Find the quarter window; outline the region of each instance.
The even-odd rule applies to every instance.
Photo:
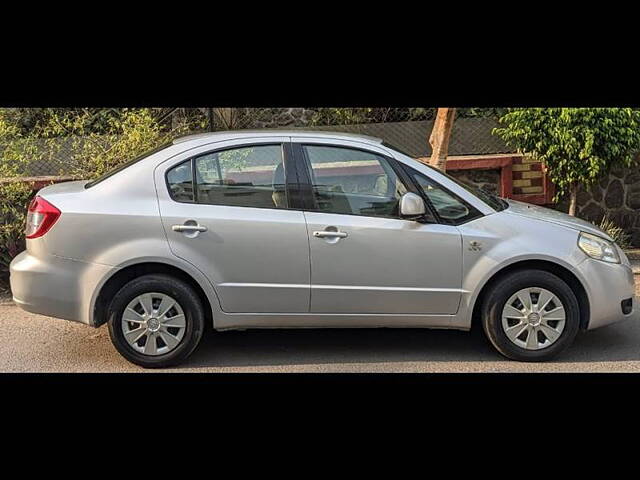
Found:
[[[191,160],[180,164],[168,171],[167,176],[167,182],[171,196],[174,200],[182,202],[194,202],[194,197],[192,167]]]
[[[410,174],[429,200],[441,219],[448,223],[459,224],[470,220],[480,215],[477,210],[424,175],[408,167],[407,168]]]
[[[357,149],[312,145],[304,145],[303,149],[310,166],[315,204],[314,210],[328,213],[347,214],[367,216],[399,217],[399,200],[407,190],[384,157]]]

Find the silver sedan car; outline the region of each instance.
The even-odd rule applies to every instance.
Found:
[[[144,367],[164,367],[185,360],[199,344],[206,324],[217,330],[260,328],[319,328],[368,327],[469,329],[480,324],[494,347],[506,357],[521,361],[545,361],[569,347],[579,330],[596,328],[634,316],[634,277],[626,255],[606,234],[589,223],[552,210],[500,198],[464,184],[413,159],[376,138],[336,133],[293,131],[234,131],[188,136],[134,160],[97,180],[61,183],[40,190],[28,209],[27,248],[11,263],[11,287],[16,304],[28,311],[97,326],[107,323],[114,346],[128,360]]]

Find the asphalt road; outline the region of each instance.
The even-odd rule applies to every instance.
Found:
[[[491,348],[480,332],[413,329],[276,330],[261,330],[238,332],[221,332],[208,334],[188,361],[182,367],[163,371],[180,372],[640,372],[640,322],[627,321],[589,332],[581,332],[570,349],[555,362],[532,364],[505,360]],[[120,356],[111,344],[106,326],[96,329],[83,325],[24,312],[11,303],[0,301],[0,372],[150,372],[129,363]]]

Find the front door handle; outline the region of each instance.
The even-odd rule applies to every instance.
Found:
[[[173,225],[172,230],[176,232],[204,232],[208,231],[206,226],[198,225]]]
[[[325,230],[323,231],[315,231],[313,232],[313,236],[319,238],[345,238],[349,236],[346,232],[334,231],[329,231]]]

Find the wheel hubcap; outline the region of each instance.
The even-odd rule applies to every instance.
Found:
[[[151,292],[136,297],[126,307],[121,320],[122,329],[124,337],[131,348],[140,353],[153,356],[165,354],[176,348],[184,337],[186,322],[184,311],[177,301],[167,294],[155,292]]]
[[[530,325],[534,326],[538,326],[540,323],[541,318],[539,314],[535,312],[531,312],[527,317],[527,320]]]
[[[530,287],[518,291],[507,300],[502,312],[502,327],[509,340],[518,346],[528,350],[537,350],[549,347],[559,339],[565,326],[566,320],[564,306],[555,294],[548,290],[536,287]]]
[[[148,330],[151,332],[155,332],[159,330],[160,326],[160,322],[158,318],[153,317],[148,320],[146,325]]]

